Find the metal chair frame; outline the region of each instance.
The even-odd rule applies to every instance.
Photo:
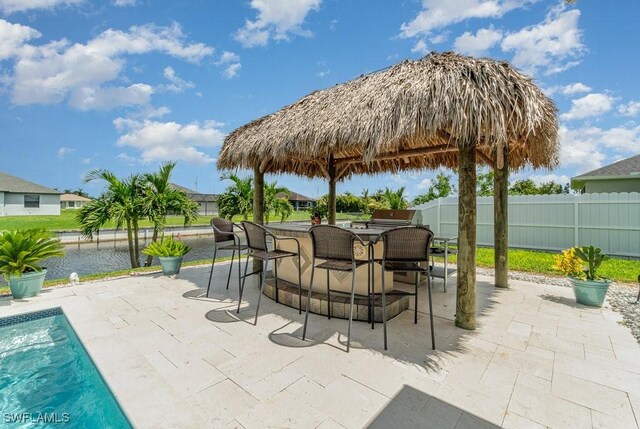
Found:
[[[237,227],[243,230],[242,226],[222,218],[213,218],[210,222],[214,232],[214,251],[208,284],[206,295],[208,297],[210,290],[213,272],[216,261],[216,258],[218,249],[225,250],[232,250],[232,254],[227,281],[226,288],[228,291],[236,250],[238,253],[238,273],[239,285],[240,287],[241,273],[241,254],[242,250],[246,250],[247,246],[242,244],[240,236],[233,230],[233,227]],[[230,224],[232,231],[224,231],[218,228],[215,224],[218,219]],[[227,242],[232,240],[219,240],[218,238],[226,237],[232,236],[233,244],[224,245],[218,244]]]
[[[274,260],[275,293],[276,299],[279,303],[278,290],[277,262],[275,260],[287,257],[297,257],[298,279],[299,314],[301,314],[301,282],[300,245],[299,240],[293,237],[277,237],[261,225],[247,221],[241,222],[247,238],[247,245],[248,251],[240,291],[237,313],[239,313],[243,294],[246,277],[255,274],[260,274],[259,295],[256,310],[254,325],[257,325],[260,303],[263,292],[265,274],[270,260]],[[277,243],[282,241],[293,241],[296,243],[297,253],[277,249]],[[262,269],[247,274],[249,259],[252,258],[262,260],[263,265]],[[261,239],[261,243],[256,243],[252,237],[253,232],[260,231]],[[269,245],[268,238],[271,242],[272,250],[269,250]],[[251,228],[258,228],[252,232]]]
[[[312,268],[308,293],[306,309],[302,339],[305,340],[315,272],[316,269],[325,269],[327,273],[327,313],[329,320],[331,315],[331,294],[329,271],[333,270],[348,271],[352,273],[351,292],[338,291],[334,290],[335,293],[341,293],[350,295],[350,304],[348,328],[347,343],[347,347],[346,351],[350,352],[350,343],[353,314],[353,309],[355,298],[355,276],[357,267],[366,264],[370,264],[370,253],[365,261],[356,259],[353,248],[356,241],[365,247],[363,240],[357,234],[332,225],[314,225],[309,231],[312,243]],[[350,235],[349,259],[344,251],[333,254],[325,249],[319,253],[318,246],[318,239],[321,235],[323,230],[328,231],[334,230],[346,236]],[[351,267],[335,268],[331,268],[331,264],[336,262],[351,262]],[[316,259],[321,259],[326,261],[316,265]],[[372,318],[371,302],[369,303],[369,314]],[[369,301],[371,301],[371,293],[368,294]],[[368,269],[368,277],[371,270]]]
[[[418,299],[418,289],[420,281],[420,274],[426,274],[431,330],[432,349],[435,350],[435,338],[433,322],[433,315],[432,298],[430,282],[429,256],[431,245],[434,235],[430,229],[421,225],[413,225],[411,226],[403,226],[387,230],[374,240],[373,245],[379,241],[383,241],[383,254],[382,259],[377,259],[373,258],[371,262],[380,263],[382,268],[382,308],[384,339],[384,349],[387,350],[386,304],[385,279],[385,272],[389,271],[393,272],[395,271],[414,272],[416,277],[415,282],[415,293],[404,292],[408,295],[415,295],[414,323],[417,324]],[[399,233],[400,231],[419,229],[428,232],[425,245],[424,256],[418,256],[406,258],[394,257],[389,258],[389,254],[395,254],[389,249],[398,244],[393,241],[399,239],[393,236]],[[426,267],[421,267],[419,263],[426,263]],[[393,263],[398,264],[407,264],[394,267]]]

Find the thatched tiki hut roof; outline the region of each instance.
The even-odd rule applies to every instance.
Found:
[[[534,167],[553,167],[558,163],[557,120],[555,106],[529,78],[511,67],[508,63],[462,56],[452,53],[432,54],[416,61],[404,61],[386,70],[366,75],[321,91],[316,91],[274,113],[255,120],[231,132],[226,138],[217,162],[219,168],[252,168],[257,164],[264,173],[286,172],[311,177],[328,177],[327,160],[333,154],[337,167],[338,180],[357,174],[458,166],[457,146],[472,144],[478,148],[478,162],[491,165],[493,148],[507,143],[509,147],[509,167],[516,168],[529,164]]]
[[[309,177],[325,177],[329,179],[329,222],[335,222],[335,183],[354,174],[365,174],[443,167],[458,168],[459,179],[458,262],[456,325],[470,329],[475,329],[476,163],[490,165],[495,171],[494,191],[496,286],[507,287],[507,199],[508,171],[526,166],[552,168],[557,165],[559,148],[556,108],[529,77],[512,68],[508,63],[462,56],[452,53],[433,53],[417,61],[405,61],[389,68],[308,95],[274,113],[253,121],[231,132],[226,138],[217,162],[219,169],[253,168],[257,184],[264,173],[292,173]],[[261,210],[262,206],[258,190],[253,210]],[[260,220],[261,212],[256,212],[253,217]]]

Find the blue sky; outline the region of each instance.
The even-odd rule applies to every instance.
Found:
[[[86,170],[105,167],[121,176],[155,169],[162,161],[177,160],[174,182],[201,192],[220,192],[226,187],[214,165],[224,135],[247,122],[283,107],[308,93],[408,59],[417,59],[431,51],[453,51],[507,60],[531,76],[560,107],[561,166],[553,171],[520,171],[511,180],[530,176],[537,182],[552,180],[567,183],[570,177],[640,152],[640,64],[639,31],[640,2],[634,0],[611,2],[580,0],[572,6],[559,1],[529,0],[418,0],[395,1],[283,0],[171,1],[141,0],[0,0],[0,88],[1,170],[50,187],[83,189],[96,196],[103,186],[98,183],[81,183]],[[410,197],[424,192],[437,172],[421,171],[409,174],[356,177],[338,185],[338,192],[405,186]],[[327,193],[326,183],[289,176],[268,176],[293,190],[313,197]]]

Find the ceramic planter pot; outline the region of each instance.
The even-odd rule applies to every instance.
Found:
[[[164,276],[179,274],[181,266],[183,260],[183,256],[171,256],[169,257],[157,257],[159,258],[163,273]]]
[[[573,291],[577,302],[588,306],[601,307],[604,302],[606,294],[611,283],[611,280],[583,280],[569,277],[569,281],[571,282]]]
[[[34,272],[22,273],[21,277],[13,276],[9,277],[9,286],[14,299],[21,299],[31,297],[38,295],[42,288],[46,274],[46,268],[38,272]]]

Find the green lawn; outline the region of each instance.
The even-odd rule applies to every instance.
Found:
[[[0,230],[22,229],[29,228],[38,228],[57,231],[66,230],[79,230],[78,224],[75,218],[76,210],[71,209],[69,210],[63,210],[59,216],[10,216],[0,217]],[[297,211],[287,220],[309,220],[310,214],[305,211]],[[167,216],[167,222],[169,226],[181,226],[183,223],[183,219],[177,216]],[[197,220],[193,222],[193,225],[208,225],[212,216],[200,216]],[[354,216],[343,214],[337,214],[337,219],[355,219]],[[144,221],[139,225],[142,227],[147,227],[151,226],[150,222]],[[239,222],[243,219],[239,216],[235,216],[234,221]],[[105,226],[105,228],[114,228],[115,224],[112,223]],[[280,219],[273,218],[269,220],[274,223]]]

